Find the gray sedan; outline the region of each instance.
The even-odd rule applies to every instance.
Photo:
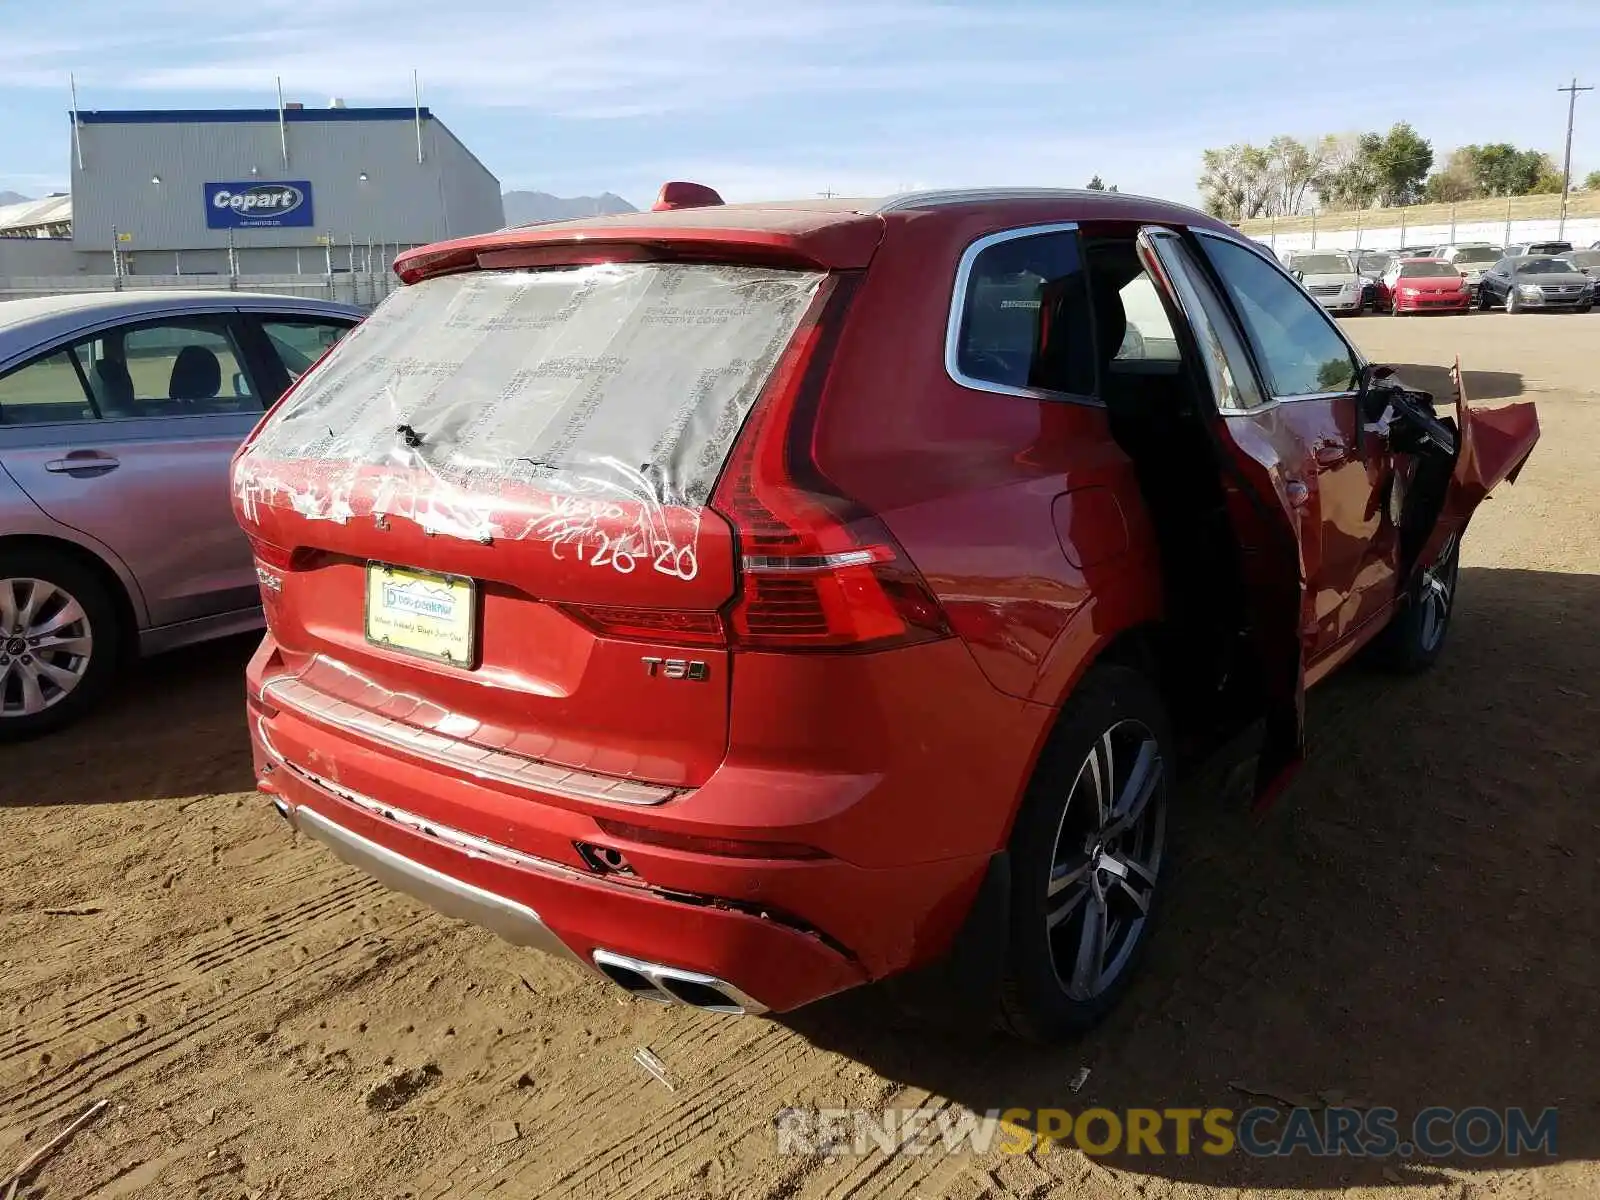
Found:
[[[1481,310],[1500,304],[1508,314],[1537,309],[1589,312],[1594,300],[1594,282],[1568,261],[1547,255],[1503,257],[1481,276],[1476,303]]]
[[[233,521],[227,479],[231,456],[271,402],[363,316],[359,309],[323,301],[241,293],[148,290],[0,301],[0,741],[60,727],[88,708],[131,654],[152,653],[254,628],[261,623],[260,598],[250,549]]]

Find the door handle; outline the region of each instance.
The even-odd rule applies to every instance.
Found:
[[[43,468],[49,473],[66,474],[79,478],[91,478],[108,473],[120,467],[120,460],[113,455],[98,451],[70,451],[64,458],[47,461]]]
[[[1317,463],[1324,466],[1336,464],[1345,460],[1348,453],[1348,447],[1343,441],[1336,439],[1324,439],[1317,442],[1314,446],[1314,456]]]

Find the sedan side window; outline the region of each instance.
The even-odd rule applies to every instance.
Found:
[[[1094,348],[1085,278],[1075,230],[1003,234],[974,243],[963,258],[964,287],[957,297],[946,350],[946,366],[952,377],[967,386],[1025,394],[1038,390],[1088,396],[1094,392]]]
[[[1224,238],[1201,235],[1204,246],[1240,316],[1274,398],[1281,398],[1355,390],[1359,380],[1359,362],[1319,305],[1258,255]]]
[[[12,426],[95,420],[97,414],[85,390],[83,376],[72,350],[68,349],[42,357],[0,378],[0,425]]]
[[[78,343],[75,348],[100,414],[108,418],[145,418],[259,412],[247,370],[227,322],[217,318],[187,318],[111,328]]]
[[[294,382],[324,353],[341,339],[353,327],[347,322],[335,322],[312,318],[297,319],[263,320],[262,327],[290,382]]]

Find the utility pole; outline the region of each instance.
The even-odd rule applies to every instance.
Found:
[[[1566,134],[1560,213],[1557,239],[1563,238],[1565,223],[1567,216],[1571,176],[1571,151],[1576,97],[1579,92],[1595,90],[1593,86],[1579,86],[1575,75],[1569,86],[1556,89],[1569,94],[1569,110]]]

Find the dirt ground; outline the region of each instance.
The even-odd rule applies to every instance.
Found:
[[[1544,437],[1520,483],[1490,500],[1465,543],[1458,612],[1445,657],[1428,676],[1399,682],[1357,666],[1311,697],[1312,760],[1285,800],[1262,819],[1199,796],[1180,814],[1182,862],[1145,970],[1120,1011],[1082,1043],[1050,1051],[906,1029],[871,991],[770,1021],[640,1005],[570,967],[514,948],[384,891],[290,831],[252,791],[239,679],[250,646],[232,643],[149,663],[84,727],[0,755],[0,1177],[96,1098],[111,1106],[20,1190],[21,1197],[746,1197],[1209,1197],[1330,1192],[1422,1200],[1600,1196],[1600,955],[1595,938],[1600,843],[1600,315],[1353,320],[1347,328],[1374,356],[1431,379],[1460,352],[1474,396],[1538,398]],[[1238,1082],[1292,1096],[1336,1091],[1411,1113],[1426,1105],[1560,1107],[1556,1158],[1481,1166],[1202,1156],[1090,1159],[1078,1154],[822,1158],[777,1155],[772,1121],[787,1106],[1248,1107]],[[648,1046],[671,1073],[671,1092],[633,1061]]]

